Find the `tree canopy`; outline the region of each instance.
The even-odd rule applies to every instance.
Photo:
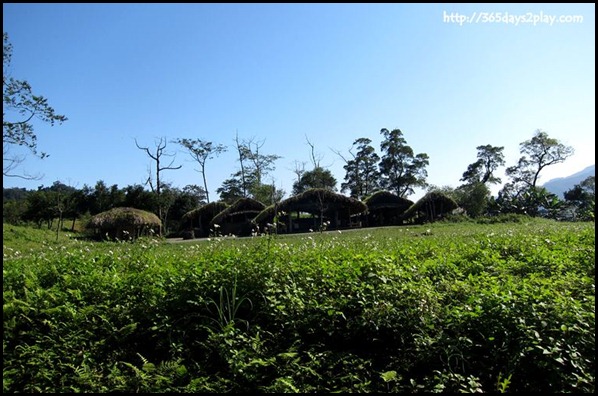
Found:
[[[12,45],[9,41],[8,34],[3,31],[3,175],[7,177],[18,177],[26,179],[38,179],[42,176],[34,176],[24,173],[17,173],[16,168],[25,160],[25,156],[10,150],[16,147],[23,147],[42,159],[49,155],[44,152],[38,152],[37,141],[37,136],[34,130],[33,119],[35,118],[52,126],[56,123],[60,124],[67,120],[66,116],[57,114],[45,97],[34,94],[28,81],[15,79],[9,75],[12,55]]]
[[[414,187],[425,187],[427,175],[426,166],[430,164],[428,154],[422,153],[415,155],[413,149],[405,143],[406,141],[400,129],[389,130],[385,128],[380,131],[384,138],[381,144],[381,150],[384,154],[381,158],[379,166],[382,187],[397,194],[399,197],[406,197],[414,193]]]
[[[519,160],[517,165],[507,168],[506,173],[514,183],[522,183],[532,187],[536,186],[541,171],[548,166],[564,162],[568,158],[574,154],[574,149],[561,143],[556,139],[550,138],[546,132],[539,130],[536,130],[532,139],[520,143],[520,152],[523,156]]]
[[[489,145],[482,145],[477,147],[478,152],[477,156],[478,160],[468,166],[468,169],[463,174],[460,180],[465,182],[468,184],[478,183],[479,182],[484,184],[489,183],[495,184],[497,183],[501,183],[501,179],[495,176],[494,173],[499,167],[505,164],[503,151],[505,147],[496,147]]]
[[[293,185],[293,194],[296,195],[300,194],[310,189],[327,189],[331,191],[335,191],[337,182],[330,170],[317,166],[313,170],[304,172],[299,179]]]
[[[212,142],[199,139],[181,138],[175,140],[175,142],[185,148],[189,154],[200,166],[199,172],[201,173],[204,187],[205,196],[208,203],[210,202],[205,169],[207,160],[219,155],[227,150],[226,146],[219,144],[215,144]]]
[[[351,197],[362,199],[366,197],[379,188],[379,178],[378,163],[380,158],[371,144],[371,139],[367,138],[358,138],[353,143],[353,148],[357,149],[356,154],[349,150],[352,157],[351,159],[346,159],[338,153],[345,162],[344,168],[346,172],[345,179],[341,186],[341,192],[349,191]]]

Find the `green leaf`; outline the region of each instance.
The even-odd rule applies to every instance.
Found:
[[[392,371],[388,371],[381,374],[381,378],[386,382],[396,380],[397,376],[397,372],[393,370]]]

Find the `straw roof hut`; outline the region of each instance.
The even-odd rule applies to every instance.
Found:
[[[229,205],[223,201],[214,201],[192,210],[186,213],[182,216],[182,220],[186,225],[186,229],[194,231],[193,235],[196,237],[204,237],[209,235],[210,221],[219,213],[228,207]]]
[[[159,218],[153,213],[134,208],[126,207],[118,207],[98,214],[92,217],[89,223],[88,227],[94,230],[95,234],[102,238],[106,237],[110,238],[123,240],[128,239],[134,239],[142,236],[160,233],[161,222]]]
[[[262,231],[266,231],[270,232],[275,220],[274,220],[276,212],[278,212],[279,216],[277,219],[277,232],[284,232],[286,229],[286,224],[282,220],[281,211],[278,204],[268,206],[260,212],[257,215],[252,221],[256,226],[256,229]]]
[[[233,234],[239,236],[245,236],[250,235],[254,226],[252,221],[260,212],[264,210],[266,206],[262,203],[252,198],[240,198],[213,217],[209,224],[210,228],[219,228],[219,232],[224,235]]]
[[[458,208],[458,204],[444,193],[436,191],[433,191],[428,193],[408,209],[403,215],[404,219],[412,219],[417,223],[432,222],[441,218],[447,214]]]
[[[278,212],[285,212],[287,216],[285,221],[288,232],[301,231],[307,228],[315,227],[316,229],[322,226],[325,221],[331,221],[327,228],[334,229],[347,228],[354,225],[355,216],[360,214],[366,212],[367,208],[365,204],[359,200],[336,193],[328,189],[318,188],[313,188],[282,201],[278,205]],[[308,213],[312,215],[312,219],[309,224],[301,224],[306,222],[300,218],[300,213]],[[297,213],[296,219],[292,218],[291,213]]]
[[[388,191],[381,190],[375,193],[366,198],[364,201],[368,209],[366,219],[367,226],[377,226],[398,225],[402,224],[402,216],[407,209],[413,205],[413,201],[399,196]]]

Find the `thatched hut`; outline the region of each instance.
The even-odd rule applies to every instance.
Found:
[[[368,209],[365,217],[365,221],[368,226],[381,226],[398,225],[402,224],[402,216],[407,209],[412,206],[414,202],[408,199],[399,196],[388,191],[378,191],[365,199],[364,202]]]
[[[358,215],[366,212],[367,208],[365,204],[359,200],[336,193],[328,189],[318,188],[313,188],[282,201],[278,204],[278,211],[287,213],[283,219],[286,224],[287,232],[298,232],[321,229],[326,222],[328,229],[337,229],[353,227],[361,225]],[[301,216],[302,212],[312,215],[307,218]],[[292,213],[297,214],[293,219]]]
[[[226,209],[229,205],[223,201],[214,201],[206,204],[200,207],[185,213],[182,217],[185,227],[187,231],[193,231],[193,237],[206,237],[209,235],[210,221],[219,213]]]
[[[255,217],[252,221],[256,227],[256,231],[261,232],[274,232],[273,227],[275,220],[276,222],[277,228],[276,232],[282,232],[286,231],[286,226],[281,215],[279,204],[271,205],[267,207],[259,213]],[[278,217],[275,216],[278,211]]]
[[[239,236],[246,236],[251,235],[254,225],[252,221],[261,211],[265,209],[265,205],[257,200],[250,198],[240,198],[213,217],[209,224],[210,229],[215,230],[217,228],[219,233],[223,235],[227,235],[231,234]]]
[[[126,207],[118,207],[98,214],[92,217],[88,226],[101,238],[109,238],[122,240],[135,239],[141,236],[155,235],[159,235],[161,226],[161,220],[153,213],[134,208]]]
[[[443,193],[438,191],[433,191],[428,193],[408,209],[403,215],[404,219],[410,219],[417,223],[432,222],[442,218],[442,217],[458,208],[458,204],[454,200]]]

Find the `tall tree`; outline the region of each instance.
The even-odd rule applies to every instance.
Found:
[[[234,140],[238,155],[238,160],[240,165],[239,176],[241,181],[240,185],[243,198],[248,196],[248,188],[250,184],[248,180],[249,176],[247,174],[245,167],[246,162],[250,153],[248,148],[246,144],[240,140],[237,132]],[[235,174],[233,174],[231,178],[235,178]]]
[[[506,173],[512,180],[513,184],[522,184],[529,187],[535,187],[539,178],[540,172],[548,166],[564,162],[568,158],[573,155],[574,151],[572,147],[563,144],[556,139],[550,138],[546,132],[539,130],[536,130],[532,139],[520,143],[520,152],[523,156],[519,160],[517,165],[507,168]]]
[[[501,183],[501,179],[493,174],[500,166],[504,166],[505,162],[503,153],[504,147],[497,147],[489,145],[481,145],[477,147],[477,161],[469,165],[467,169],[463,174],[460,180],[466,182],[455,190],[456,192],[455,200],[461,208],[465,209],[468,215],[472,217],[478,217],[486,213],[492,198],[490,189],[486,185],[491,184]]]
[[[151,169],[146,183],[150,185],[151,190],[156,193],[158,204],[158,215],[164,225],[166,213],[165,209],[170,201],[169,199],[162,200],[161,193],[162,187],[166,184],[160,180],[161,172],[168,170],[175,170],[180,169],[183,165],[173,166],[175,159],[173,157],[167,166],[161,165],[162,159],[163,156],[174,157],[174,154],[171,154],[164,151],[167,144],[166,138],[160,138],[160,140],[155,142],[155,151],[150,150],[150,148],[139,146],[135,138],[135,143],[138,149],[145,151],[148,156],[155,162],[155,168],[156,182],[155,187],[153,186]],[[162,229],[160,231],[162,234]]]
[[[190,155],[200,166],[199,172],[201,173],[203,181],[205,194],[207,202],[209,203],[209,192],[207,184],[205,168],[206,162],[207,160],[219,155],[227,150],[226,146],[220,144],[214,145],[213,142],[196,139],[180,138],[174,141],[188,150],[187,151]]]
[[[423,153],[415,155],[412,148],[406,144],[406,142],[400,129],[389,130],[385,128],[380,131],[384,138],[381,144],[381,150],[384,154],[380,161],[379,166],[382,187],[394,192],[401,197],[406,197],[414,193],[414,187],[425,187],[427,174],[426,167],[429,163],[429,158],[427,154]]]
[[[371,139],[367,138],[359,138],[354,141],[352,148],[348,150],[352,158],[346,158],[339,152],[334,152],[341,157],[345,163],[344,168],[346,172],[344,181],[341,185],[341,192],[350,191],[350,196],[358,199],[362,199],[370,195],[379,188],[378,178],[379,180],[378,163],[380,158],[371,145]],[[351,150],[357,149],[356,154]]]
[[[494,184],[501,183],[501,179],[497,177],[493,174],[500,166],[504,166],[505,162],[503,153],[504,147],[496,147],[489,145],[481,145],[476,148],[478,151],[477,156],[478,160],[474,163],[470,164],[460,180],[466,182],[466,184],[471,184],[480,182],[484,184],[489,183]]]
[[[545,188],[537,186],[538,181],[541,171],[548,166],[563,162],[573,154],[574,149],[561,143],[556,139],[550,138],[547,133],[538,129],[536,130],[532,139],[520,143],[520,153],[524,155],[519,159],[518,164],[507,168],[505,173],[512,179],[502,187],[496,200],[497,209],[502,212],[511,213],[523,213],[532,216],[542,215],[547,212],[552,218],[562,205],[557,196],[548,192]]]
[[[35,118],[52,126],[56,123],[60,124],[68,119],[64,115],[57,114],[44,97],[33,94],[30,84],[24,80],[18,80],[8,75],[12,56],[12,45],[9,41],[7,33],[3,31],[3,176],[10,177],[17,177],[25,179],[40,179],[42,175],[32,175],[15,173],[16,168],[25,160],[25,156],[10,152],[12,148],[23,147],[42,159],[48,156],[45,152],[37,152],[37,139],[32,122]]]

